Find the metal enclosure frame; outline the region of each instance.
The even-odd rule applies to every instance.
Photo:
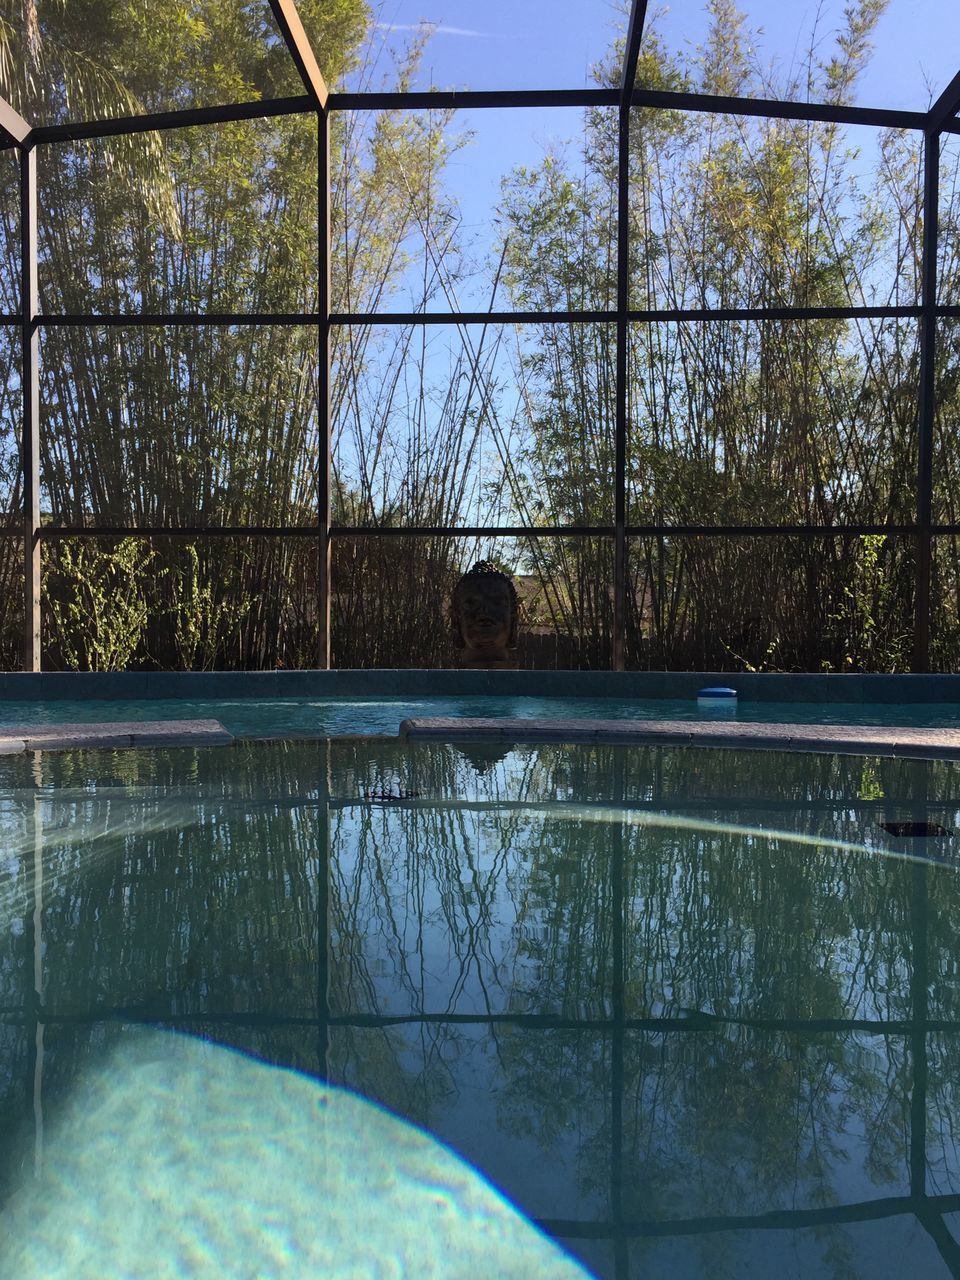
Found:
[[[637,536],[744,538],[781,536],[832,537],[879,533],[913,537],[918,551],[912,670],[929,670],[931,558],[934,535],[960,533],[960,525],[934,523],[932,504],[935,365],[938,319],[960,317],[960,307],[937,304],[937,211],[940,144],[944,133],[960,134],[960,72],[927,113],[635,89],[634,84],[647,7],[646,0],[632,0],[619,89],[337,94],[328,90],[293,0],[268,1],[305,89],[303,96],[34,128],[8,104],[0,100],[0,145],[19,152],[21,236],[20,311],[0,321],[20,327],[22,358],[23,555],[25,590],[24,671],[41,670],[41,543],[61,538],[118,535],[148,538],[263,536],[317,540],[320,635],[317,666],[330,667],[331,544],[339,537],[453,536],[602,537],[612,540],[614,553],[612,667],[624,669],[628,539]],[[920,321],[919,461],[915,487],[916,519],[909,524],[780,525],[630,525],[627,521],[627,349],[631,322],[812,319],[912,318]],[[335,313],[331,312],[330,125],[332,112],[450,107],[495,109],[606,106],[618,110],[616,307],[608,311],[405,313]],[[331,500],[330,337],[335,326],[523,323],[611,324],[616,335],[614,524],[597,526],[375,528],[332,524]],[[314,526],[43,526],[40,521],[38,332],[45,326],[226,325],[316,326],[320,354],[318,419],[322,454]],[[629,140],[634,107],[900,128],[922,132],[924,140],[922,296],[919,306],[684,309],[631,310],[629,295]],[[40,315],[37,290],[36,150],[45,144],[311,112],[318,116],[318,312],[300,314],[228,313]]]

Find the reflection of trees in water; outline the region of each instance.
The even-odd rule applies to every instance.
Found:
[[[8,926],[0,938],[0,998],[4,1012],[2,1116],[14,1119],[30,1101],[34,803],[43,823],[44,1083],[51,1099],[118,1033],[120,1017],[174,1023],[283,1064],[316,1071],[324,1054],[330,1074],[447,1137],[468,1154],[477,1133],[536,1148],[605,1219],[614,1165],[622,1170],[619,1214],[625,1221],[822,1208],[887,1194],[908,1196],[915,1044],[909,1039],[916,998],[917,882],[913,864],[830,847],[831,838],[881,848],[878,817],[910,816],[926,794],[960,801],[954,765],[872,761],[836,758],[742,754],[540,745],[489,758],[483,771],[456,749],[357,743],[45,757],[40,788],[23,761],[6,761],[0,901]],[[958,1077],[956,921],[960,883],[950,870],[934,867],[924,876],[929,1072],[925,1082],[928,1193],[945,1194],[960,1187],[953,1083]],[[644,813],[660,811],[753,828],[751,832],[642,826]],[[797,847],[760,830],[805,830],[815,840]],[[953,827],[960,804],[932,806],[931,816]],[[705,1235],[702,1247],[722,1272],[725,1247]],[[844,1275],[848,1259],[834,1240],[835,1272]],[[370,800],[370,794],[412,796],[395,802]]]
[[[667,1032],[628,1032],[625,1050],[624,1213],[634,1219],[767,1211],[799,1203],[813,1210],[884,1190],[906,1195],[911,1066],[903,1035],[884,1036],[879,1022],[910,1019],[911,867],[905,863],[829,848],[828,839],[879,845],[877,813],[857,803],[865,762],[851,759],[755,756],[745,777],[741,758],[720,752],[631,753],[624,781],[624,800],[730,821],[733,814],[761,828],[798,827],[823,840],[801,848],[762,835],[625,827],[624,928],[626,1017],[676,1019]],[[527,813],[518,828],[516,811],[486,815],[483,830],[464,826],[461,812],[431,810],[432,820],[384,823],[378,833],[382,847],[402,846],[408,859],[459,886],[461,866],[475,867],[481,839],[516,853],[507,867],[510,901],[569,927],[543,928],[536,941],[541,987],[513,991],[509,1009],[577,1011],[587,973],[609,991],[611,894],[609,826]],[[608,1087],[584,1062],[567,1074],[558,1055],[510,1028],[496,1037],[503,1072],[497,1098],[500,1123],[506,1132],[525,1131],[548,1151],[572,1113],[582,1113],[583,1095],[604,1096]],[[569,752],[539,746],[513,758],[533,794],[562,801],[586,794],[610,801],[611,747]],[[600,1185],[609,1168],[608,1128],[594,1129],[579,1169],[585,1188]],[[911,764],[881,761],[874,768],[894,809],[912,803]],[[507,771],[494,769],[474,784],[473,795],[510,801],[520,791]],[[949,921],[958,891],[952,875],[934,876],[936,908]],[[452,867],[436,852],[458,841],[463,861]],[[696,1014],[758,1023],[697,1024]],[[829,1248],[840,1275],[844,1243],[831,1238]],[[588,955],[579,945],[585,925],[597,945]],[[404,868],[395,882],[395,901],[405,901]],[[474,926],[495,929],[498,920],[486,911]],[[863,1024],[860,1034],[842,1030],[851,1019]],[[794,813],[776,807],[785,799],[802,807]],[[423,1062],[442,1058],[433,1043]],[[454,932],[460,917],[451,913],[445,924]]]
[[[583,823],[564,822],[524,809],[496,809],[489,806],[527,793],[542,794],[537,753],[523,750],[507,767],[501,762],[479,777],[457,752],[447,751],[426,759],[414,752],[415,771],[392,778],[395,789],[417,791],[419,799],[409,804],[352,804],[336,810],[332,835],[333,912],[334,972],[346,981],[346,990],[332,992],[335,1010],[348,993],[357,1011],[403,1011],[494,1013],[515,1012],[599,1013],[609,981],[609,883],[607,848]],[[359,799],[365,785],[362,777],[354,781]],[[382,759],[372,766],[383,773]]]
[[[909,929],[909,884],[904,863],[860,858],[840,849],[795,847],[768,838],[642,829],[628,833],[627,1005],[635,1014],[674,1014],[688,1008],[724,1016],[812,1018],[902,1018],[908,1014],[909,984],[903,940]]]
[[[558,825],[515,812],[507,814],[458,810],[370,810],[357,807],[339,811],[332,845],[335,912],[333,922],[334,976],[344,986],[333,989],[335,1009],[492,1013],[505,1011],[599,1013],[608,976],[609,892],[605,850],[584,846],[583,832],[576,823]]]
[[[70,822],[100,837],[89,860],[84,843],[51,844],[45,856],[44,930],[48,1002],[60,1013],[124,1010],[136,1015],[174,1017],[205,1012],[311,1015],[316,1013],[318,833],[316,799],[290,795],[290,781],[282,753],[256,763],[241,750],[239,761],[195,753],[196,775],[186,782],[142,776],[132,788],[113,795],[110,784],[70,801]]]
[[[939,1031],[928,1036],[927,1040],[930,1068],[926,1138],[927,1179],[929,1191],[934,1194],[945,1194],[957,1191],[960,1186],[960,1080],[960,1040],[955,1030],[950,1032]]]
[[[626,1050],[627,1217],[640,1219],[761,1213],[777,1209],[814,1208],[871,1197],[879,1187],[889,1187],[893,1194],[906,1194],[907,1102],[910,1080],[904,1047],[891,1039],[837,1034],[806,1035],[761,1031],[740,1026],[684,1035],[631,1034]]]

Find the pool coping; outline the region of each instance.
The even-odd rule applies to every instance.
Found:
[[[699,746],[881,756],[921,759],[960,759],[960,729],[898,726],[894,727],[668,720],[526,719],[415,717],[402,721],[399,736],[402,740],[462,741],[487,739],[517,743],[534,742],[597,742],[631,744]]]
[[[0,727],[0,756],[25,752],[87,748],[115,748],[202,745],[226,745],[237,740],[218,720],[203,720],[82,723],[66,723],[38,726]]]
[[[453,717],[413,717],[402,720],[397,735],[343,735],[309,734],[256,736],[234,735],[215,719],[169,721],[74,723],[0,728],[0,756],[40,751],[110,748],[212,746],[271,741],[328,742],[359,745],[379,745],[428,740],[444,742],[497,741],[515,744],[545,742],[688,746],[883,756],[919,759],[960,759],[960,728],[859,726],[719,721],[499,718]]]

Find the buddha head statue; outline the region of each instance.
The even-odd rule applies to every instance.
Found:
[[[512,578],[487,561],[480,561],[458,580],[451,597],[450,618],[454,642],[461,648],[461,666],[482,668],[514,665],[509,652],[517,643],[519,610],[517,593]]]

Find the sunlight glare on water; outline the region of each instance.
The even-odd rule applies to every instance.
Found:
[[[483,1275],[550,1280],[575,1280],[586,1273],[522,1218],[494,1189],[438,1141],[347,1091],[252,1061],[237,1053],[187,1037],[135,1029],[126,1030],[119,1045],[82,1083],[47,1136],[41,1173],[7,1207],[0,1218],[0,1274],[27,1280],[116,1280],[138,1277],[347,1277],[383,1275],[473,1279]]]

